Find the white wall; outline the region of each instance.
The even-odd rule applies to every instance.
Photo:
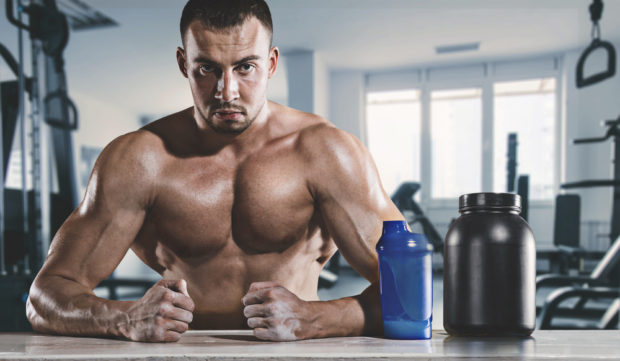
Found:
[[[327,65],[322,57],[319,53],[315,52],[314,55],[314,80],[313,85],[314,109],[314,113],[328,119],[329,113],[329,74]]]
[[[288,95],[288,105],[293,108],[306,112],[313,112],[314,108],[314,93],[313,89],[314,85],[314,52],[310,51],[299,51],[297,52],[289,53],[285,55],[286,60]]]
[[[329,119],[335,126],[352,134],[363,141],[365,138],[365,128],[363,127],[364,109],[364,74],[359,71],[338,71],[330,73],[329,90],[330,98]]]
[[[286,62],[286,72],[288,92],[288,106],[305,112],[314,113],[324,117],[328,117],[329,95],[328,69],[321,56],[316,52],[303,50],[285,54]]]
[[[281,55],[278,61],[278,65],[275,73],[269,81],[267,91],[267,98],[270,100],[283,105],[288,105],[288,86],[287,81],[288,77],[287,72],[287,61],[286,57]]]

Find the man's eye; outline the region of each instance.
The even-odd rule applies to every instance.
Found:
[[[238,66],[238,69],[243,73],[248,73],[254,69],[254,66],[251,64],[242,64]]]
[[[200,71],[203,73],[210,73],[214,71],[215,70],[212,66],[206,65],[201,65],[200,67]]]

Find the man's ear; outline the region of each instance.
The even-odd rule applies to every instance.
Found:
[[[268,78],[271,78],[275,73],[278,63],[279,53],[279,49],[275,46],[271,48],[269,55],[269,69]]]
[[[177,62],[179,67],[179,69],[185,78],[188,78],[187,66],[186,61],[184,49],[180,47],[178,47],[176,53]]]

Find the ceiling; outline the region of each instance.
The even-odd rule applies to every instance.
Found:
[[[300,50],[315,50],[331,69],[352,69],[374,71],[409,67],[446,65],[527,57],[584,48],[590,41],[590,22],[587,8],[592,0],[268,0],[274,18],[274,42],[284,54]],[[127,109],[135,113],[163,114],[191,103],[186,81],[176,68],[175,49],[180,43],[178,23],[185,0],[82,0],[97,10],[116,20],[121,26],[72,32],[65,55],[68,78],[72,93],[87,94],[103,102]],[[601,22],[602,38],[613,41],[620,47],[620,0],[604,0],[605,8]],[[0,40],[17,55],[17,30],[7,22],[1,6],[0,13]],[[435,46],[455,45],[480,41],[479,51],[435,55]],[[6,74],[0,64],[0,75]]]
[[[533,54],[557,52],[584,47],[590,40],[591,25],[588,10],[589,0],[348,0],[270,0],[275,29],[275,41],[284,51],[298,49],[312,49],[321,53],[331,68],[372,69],[409,66],[415,64],[453,63],[484,58],[526,57]],[[606,0],[601,25],[603,39],[620,39],[620,0]],[[480,41],[480,51],[435,55],[435,46],[463,44]]]
[[[352,0],[267,0],[271,8],[274,24],[274,42],[284,54],[298,50],[314,50],[320,53],[330,68],[373,69],[410,66],[414,64],[454,63],[479,59],[521,57],[537,54],[557,52],[584,47],[589,41],[591,26],[588,10],[589,0]],[[123,22],[122,10],[143,10],[145,22],[138,25],[147,28],[159,38],[169,36],[167,27],[160,27],[157,22],[148,22],[148,12],[153,12],[176,24],[185,0],[83,0],[118,20],[123,28],[137,25]],[[601,25],[603,39],[620,40],[620,0],[606,0]],[[435,55],[435,46],[455,45],[480,41],[479,51]]]

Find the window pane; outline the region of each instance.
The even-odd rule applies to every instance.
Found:
[[[509,133],[517,133],[517,174],[528,174],[530,183],[529,188],[530,199],[542,200],[547,199],[552,199],[554,190],[555,148],[554,138],[555,130],[555,100],[556,82],[555,78],[546,78],[521,81],[496,83],[494,87],[494,191],[503,192],[507,190],[507,138]]]
[[[377,166],[385,191],[391,196],[401,183],[408,181],[419,181],[420,177],[419,165],[420,161],[420,106],[418,90],[408,90],[404,91],[367,93],[367,109],[366,113],[367,137],[369,150]]]
[[[431,94],[431,109],[432,193],[432,198],[454,198],[466,193],[479,192],[481,188],[481,175],[482,113],[481,88],[434,91]]]

